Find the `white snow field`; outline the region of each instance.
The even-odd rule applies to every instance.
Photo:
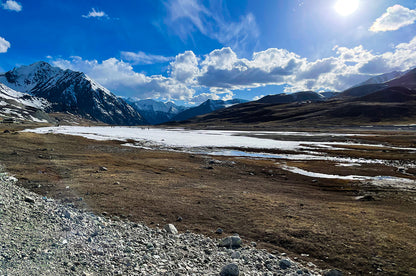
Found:
[[[373,144],[369,145],[350,142],[323,142],[307,141],[307,137],[316,136],[325,136],[329,137],[342,136],[359,136],[359,134],[322,133],[300,132],[270,132],[202,130],[168,129],[142,127],[100,126],[87,127],[79,126],[60,126],[24,130],[25,132],[62,134],[80,136],[95,140],[116,140],[126,142],[124,146],[129,146],[150,149],[174,150],[199,154],[231,156],[288,160],[322,160],[338,162],[338,166],[358,166],[362,164],[387,164],[386,160],[358,158],[353,158],[338,156],[330,156],[324,153],[320,149],[330,150],[339,149],[346,145],[364,145],[377,148],[392,148],[407,151],[416,151],[416,148],[402,148]],[[401,182],[401,188],[416,189],[416,182],[410,179],[385,176],[379,176],[371,177],[355,175],[343,176],[310,172],[281,164],[280,168],[296,173],[317,178],[334,178],[352,180],[368,181],[375,185],[394,186]],[[274,134],[282,136],[296,135],[305,137],[305,141],[279,140],[263,137],[267,134]],[[266,152],[270,150],[294,151],[291,155],[287,153],[278,154]],[[251,152],[250,149],[256,149],[256,152]],[[257,152],[259,150],[264,150],[264,152]]]

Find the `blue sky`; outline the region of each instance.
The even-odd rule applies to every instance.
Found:
[[[219,1],[173,0],[123,0],[117,1],[95,0],[74,0],[68,1],[48,0],[26,1],[0,0],[0,72],[43,60],[60,67],[84,72],[119,96],[176,101],[178,103],[198,103],[210,98],[216,99],[242,98],[252,100],[263,95],[306,90],[323,91],[340,91],[375,75],[397,70],[405,70],[416,66],[416,1],[364,0],[348,0],[344,11],[350,8],[352,2],[356,2],[357,8],[348,15],[341,14],[334,8],[339,0],[239,0]]]

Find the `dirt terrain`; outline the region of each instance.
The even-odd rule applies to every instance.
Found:
[[[323,268],[336,267],[356,275],[416,275],[416,190],[405,190],[367,185],[358,181],[314,178],[288,172],[280,168],[284,161],[230,157],[216,157],[167,151],[147,150],[123,146],[118,141],[93,141],[80,137],[48,134],[44,135],[17,132],[33,125],[0,125],[0,160],[6,171],[16,176],[19,180],[18,184],[47,197],[57,198],[114,218],[144,222],[150,226],[162,226],[167,223],[173,223],[181,231],[188,230],[216,237],[237,233],[246,241],[255,241],[258,245],[271,251],[283,252],[306,263],[310,261]],[[369,164],[358,167],[339,167],[332,161],[286,161],[287,165],[327,174],[386,175],[415,179],[416,170],[397,171],[400,161],[415,164],[416,156],[399,150],[367,147],[343,149],[333,155],[393,160],[398,165],[380,164]],[[367,143],[387,143],[394,146],[416,147],[416,136],[413,132],[384,130],[377,132],[377,136],[359,137]],[[225,231],[221,236],[214,232],[219,227]],[[363,200],[357,200],[356,196],[364,196]]]

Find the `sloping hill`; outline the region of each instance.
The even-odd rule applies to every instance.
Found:
[[[274,95],[269,95],[257,100],[257,102],[262,103],[268,103],[272,104],[287,103],[299,102],[308,101],[320,101],[324,100],[325,97],[318,93],[311,91],[301,91],[303,92],[299,92],[288,94],[283,93]]]
[[[181,121],[189,119],[198,116],[210,113],[216,110],[224,109],[224,108],[228,107],[241,103],[246,102],[245,100],[237,99],[230,100],[226,101],[220,100],[213,100],[209,99],[198,106],[192,108],[186,109],[187,110],[181,112],[172,118],[172,121]]]
[[[411,89],[416,89],[416,68],[409,71],[405,74],[402,76],[387,82],[386,84],[391,87],[398,86],[405,87]]]
[[[391,87],[384,89],[367,95],[356,99],[354,100],[356,101],[373,102],[398,103],[402,103],[416,100],[416,91],[403,87]]]
[[[347,98],[360,97],[379,91],[388,87],[388,85],[383,83],[381,84],[368,84],[351,88],[344,91],[337,96],[339,98]]]
[[[337,126],[365,125],[380,124],[412,124],[416,123],[416,100],[412,92],[408,93],[399,89],[400,96],[396,98],[391,95],[397,90],[394,89],[370,95],[357,99],[335,99],[321,102],[303,103],[277,104],[269,104],[254,102],[246,103],[213,112],[203,116],[199,116],[182,122],[182,125],[201,128],[207,127],[222,128],[246,128],[259,127],[263,128],[291,126],[302,127]]]

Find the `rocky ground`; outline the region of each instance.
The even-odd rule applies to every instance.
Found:
[[[310,262],[308,269],[291,260],[283,254],[273,255],[264,250],[257,250],[254,244],[246,245],[237,235],[218,240],[188,232],[179,234],[172,224],[166,225],[164,229],[153,229],[141,224],[128,221],[112,220],[75,208],[70,204],[64,204],[49,198],[40,196],[16,185],[17,179],[2,172],[0,184],[0,275],[318,275],[322,273]],[[337,275],[334,269],[329,275]]]
[[[363,164],[355,166],[339,166],[337,162],[321,160],[298,161],[257,159],[193,154],[160,150],[151,150],[128,147],[117,141],[96,141],[74,136],[47,134],[43,135],[19,131],[36,125],[2,125],[0,127],[0,160],[6,171],[20,180],[15,185],[37,194],[104,217],[107,224],[117,224],[120,219],[149,226],[148,231],[155,231],[172,222],[181,233],[191,232],[215,239],[222,239],[238,233],[246,246],[256,241],[258,249],[267,249],[269,253],[299,262],[310,270],[309,261],[322,269],[339,269],[348,275],[415,275],[416,260],[415,255],[416,203],[415,190],[400,189],[347,180],[318,178],[298,174],[282,169],[282,164],[312,172],[337,175],[360,175],[369,176],[386,175],[416,180],[416,157],[414,153],[388,148],[358,147],[328,152],[331,156],[388,160],[380,164]],[[390,131],[373,131],[372,135],[353,138],[358,142],[366,144],[376,143],[399,147],[414,148],[416,144],[414,132],[394,130]],[[244,267],[237,260],[231,259],[219,264],[213,273],[219,273],[224,265],[234,261],[244,273]],[[77,274],[81,274],[81,261],[70,261],[69,272],[74,265]],[[263,268],[262,272],[268,272],[263,262],[259,261]],[[217,228],[222,228],[223,234],[216,233]],[[64,231],[63,237],[70,242]],[[16,218],[21,214],[14,211]],[[215,243],[214,250],[220,250]],[[282,251],[288,255],[281,256]]]

